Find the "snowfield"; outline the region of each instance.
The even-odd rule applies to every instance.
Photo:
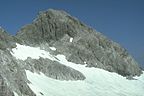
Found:
[[[37,47],[37,48],[21,45],[17,44],[17,48],[12,49],[12,50],[11,54],[17,58],[18,59],[25,60],[29,57],[36,59],[37,59],[40,57],[47,58],[51,60],[57,61],[62,64],[73,68],[84,74],[86,78],[85,80],[71,81],[62,81],[50,78],[46,76],[42,73],[38,74],[39,73],[33,73],[30,71],[25,69],[28,80],[32,83],[28,83],[29,86],[37,96],[144,96],[144,74],[138,77],[134,77],[138,80],[128,80],[124,77],[116,73],[112,73],[98,68],[89,68],[84,66],[86,65],[77,64],[70,62],[67,61],[64,55],[60,54],[56,56],[52,56],[49,52],[43,50],[39,50],[41,49]]]
[[[26,60],[29,56],[30,57],[34,59],[39,59],[40,57],[47,58],[51,60],[52,60],[56,59],[51,55],[50,54],[50,53],[40,49],[39,47],[34,47],[36,48],[23,45],[17,44],[16,43],[17,47],[13,49],[12,50],[11,54],[18,59],[22,60]],[[54,47],[50,47],[51,50],[54,50]]]

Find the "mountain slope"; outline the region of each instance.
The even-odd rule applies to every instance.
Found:
[[[0,29],[0,92],[0,96],[74,96],[76,95],[83,96],[143,96],[144,86],[144,77],[142,71],[139,67],[137,63],[127,52],[127,51],[118,44],[109,39],[102,34],[89,27],[80,21],[76,18],[61,10],[57,10],[49,9],[48,11],[40,12],[36,19],[32,23],[25,26],[20,29],[16,36],[12,36],[8,34],[2,29]],[[133,77],[138,76],[140,77]],[[127,80],[132,79],[134,80]]]
[[[84,64],[84,62],[87,62],[87,66],[90,67],[94,67],[101,68],[107,70],[111,72],[115,72],[119,74],[124,76],[128,76],[132,75],[133,76],[142,74],[137,63],[127,52],[127,51],[118,44],[110,40],[106,37],[102,35],[102,34],[87,26],[75,18],[66,13],[67,12],[56,10],[50,9],[49,11],[43,12],[40,13],[33,23],[25,26],[19,31],[16,37],[22,40],[24,45],[25,44],[32,46],[38,46],[41,44],[45,45],[47,42],[49,46],[53,46],[57,48],[57,52],[63,54],[67,57],[68,61],[71,61],[77,63]]]

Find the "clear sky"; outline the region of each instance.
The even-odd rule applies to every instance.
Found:
[[[48,9],[51,8],[58,9],[62,9],[66,11],[71,14],[71,15],[76,17],[88,25],[92,26],[92,27],[106,35],[106,36],[119,43],[125,48],[127,49],[129,53],[135,57],[138,62],[144,65],[144,13],[144,0],[0,0],[0,26],[1,26],[7,31],[11,34],[15,34],[22,26],[26,24],[31,23],[36,16],[39,11],[43,11]]]

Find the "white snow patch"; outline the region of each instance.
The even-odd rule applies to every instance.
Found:
[[[34,85],[30,83],[30,84],[27,85],[32,89],[32,91],[36,94],[36,96],[47,96],[47,95],[44,95],[43,91],[41,89],[43,88],[35,87]],[[31,75],[32,77],[35,76],[35,73],[33,73],[33,76]],[[41,82],[37,82],[37,85],[39,83],[41,84]],[[36,80],[32,82],[35,82],[37,79],[35,78]],[[30,71],[29,71],[30,72]],[[35,83],[34,83],[35,84]],[[41,94],[42,93],[42,94]],[[42,94],[43,94],[43,95]]]
[[[56,51],[56,48],[54,47],[49,47],[51,50]]]
[[[51,55],[50,54],[49,52],[45,51],[40,49],[40,47],[33,47],[17,44],[16,43],[17,47],[15,48],[13,48],[11,54],[18,59],[25,60],[29,57],[31,57],[33,59],[39,59],[40,57],[47,58],[51,60],[52,60],[56,59]]]
[[[73,38],[70,38],[70,42],[73,42]]]
[[[85,64],[87,64],[85,60],[84,63]]]
[[[97,65],[97,63],[94,64]]]
[[[14,96],[20,96],[14,91],[13,90]]]

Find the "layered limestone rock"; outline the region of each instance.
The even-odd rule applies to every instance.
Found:
[[[25,44],[32,46],[39,46],[40,44],[44,44],[48,43],[50,45],[48,46],[53,46],[57,48],[57,53],[60,53],[65,55],[69,61],[82,64],[87,64],[87,67],[96,67],[104,69],[113,72],[115,72],[121,75],[126,76],[132,76],[139,75],[141,74],[141,70],[138,65],[136,61],[127,53],[127,51],[118,44],[112,41],[106,37],[102,34],[87,26],[74,17],[71,16],[67,13],[63,11],[50,9],[50,10],[44,12],[40,12],[38,16],[33,22],[34,23],[25,26],[17,33],[16,37],[20,39],[24,45]]]

